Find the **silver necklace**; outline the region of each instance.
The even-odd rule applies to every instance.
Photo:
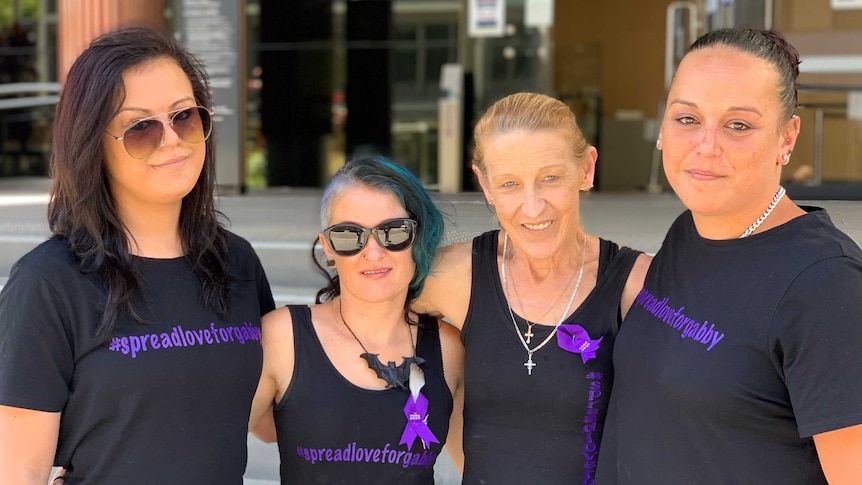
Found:
[[[786,193],[785,189],[781,186],[779,186],[771,202],[762,215],[738,237],[741,239],[747,237],[753,233],[768,217]]]
[[[527,324],[527,329],[524,333],[525,340],[527,344],[531,344],[531,339],[536,335],[532,331],[533,327],[538,323],[528,320],[525,315],[522,317]],[[517,285],[514,278],[512,281],[516,300],[520,302],[520,297]],[[553,307],[550,307],[539,317],[538,321],[542,320],[550,311]],[[575,280],[576,276],[573,274],[571,279],[567,282],[566,287],[570,285]],[[558,295],[557,299],[553,302],[554,306],[564,295]]]
[[[546,345],[555,335],[559,327],[568,315],[580,285],[584,271],[587,237],[585,231],[581,262],[576,283],[566,307],[559,320],[547,337],[540,343],[531,349],[527,342],[522,335],[516,321],[506,293],[507,281],[505,265],[508,243],[508,232],[504,237],[504,245],[501,266],[501,274],[506,304],[514,327],[519,340],[526,351],[528,355],[528,360],[523,364],[527,369],[528,373],[531,377],[532,369],[538,365],[532,359],[532,355]]]

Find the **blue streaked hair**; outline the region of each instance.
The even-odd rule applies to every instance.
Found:
[[[442,240],[444,232],[444,218],[434,201],[418,179],[408,170],[381,156],[363,156],[351,160],[337,171],[325,188],[321,202],[321,223],[323,229],[329,225],[332,205],[347,190],[359,186],[395,195],[411,218],[418,222],[417,235],[412,248],[412,255],[416,268],[408,289],[408,294],[405,308],[420,294],[426,277],[430,272],[435,252]],[[332,275],[321,267],[329,280],[328,286],[320,290],[317,295],[317,302],[331,300],[340,294],[339,280],[337,275]],[[315,261],[320,268],[319,258],[314,257]]]

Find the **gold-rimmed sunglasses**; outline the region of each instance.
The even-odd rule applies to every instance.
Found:
[[[140,160],[146,159],[154,153],[162,144],[166,125],[170,125],[179,138],[188,143],[197,144],[205,141],[210,135],[212,131],[212,111],[202,106],[194,106],[179,109],[136,120],[127,126],[124,130],[122,136],[116,136],[106,131],[110,136],[118,141],[122,141],[126,152],[133,158]],[[166,116],[170,117],[168,121],[162,121],[158,118]]]

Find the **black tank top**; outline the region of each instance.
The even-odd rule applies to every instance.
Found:
[[[620,297],[634,262],[640,253],[601,239],[597,284],[582,305],[566,318],[563,325],[579,325],[582,330],[568,329],[593,343],[601,339],[595,352],[574,353],[561,348],[555,336],[531,357],[535,365],[530,376],[526,368],[527,353],[516,334],[500,281],[497,263],[498,231],[492,231],[474,238],[471,299],[461,337],[466,349],[465,374],[464,445],[465,457],[464,484],[591,484],[595,475],[597,455],[613,379],[612,350],[621,319],[619,309]],[[535,325],[530,345],[532,349],[548,337],[553,326]],[[516,314],[515,318],[523,335],[527,328],[526,322]]]
[[[310,307],[290,305],[295,339],[295,368],[292,380],[281,402],[276,405],[274,412],[280,458],[281,484],[433,484],[433,466],[446,438],[453,405],[452,396],[444,378],[439,334],[436,319],[421,315],[415,354],[427,360],[421,366],[427,381],[421,392],[428,400],[428,426],[439,443],[432,443],[426,451],[420,438],[416,437],[411,446],[401,443],[407,422],[404,409],[410,392],[396,389],[382,390],[367,390],[350,383],[337,371],[325,353],[312,324]]]

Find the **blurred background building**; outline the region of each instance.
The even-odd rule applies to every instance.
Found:
[[[47,174],[53,110],[69,65],[93,37],[131,23],[169,31],[203,59],[211,75],[217,115],[219,182],[224,191],[242,192],[265,187],[319,187],[350,155],[366,152],[384,153],[414,171],[429,188],[452,192],[475,189],[469,167],[472,124],[491,103],[508,94],[521,91],[543,92],[563,100],[573,109],[587,138],[599,148],[598,191],[667,191],[654,144],[666,89],[677,62],[693,39],[706,31],[729,26],[775,28],[785,33],[803,54],[799,113],[803,123],[802,137],[785,172],[789,192],[795,197],[862,199],[862,0],[210,0],[0,0],[0,177]]]

